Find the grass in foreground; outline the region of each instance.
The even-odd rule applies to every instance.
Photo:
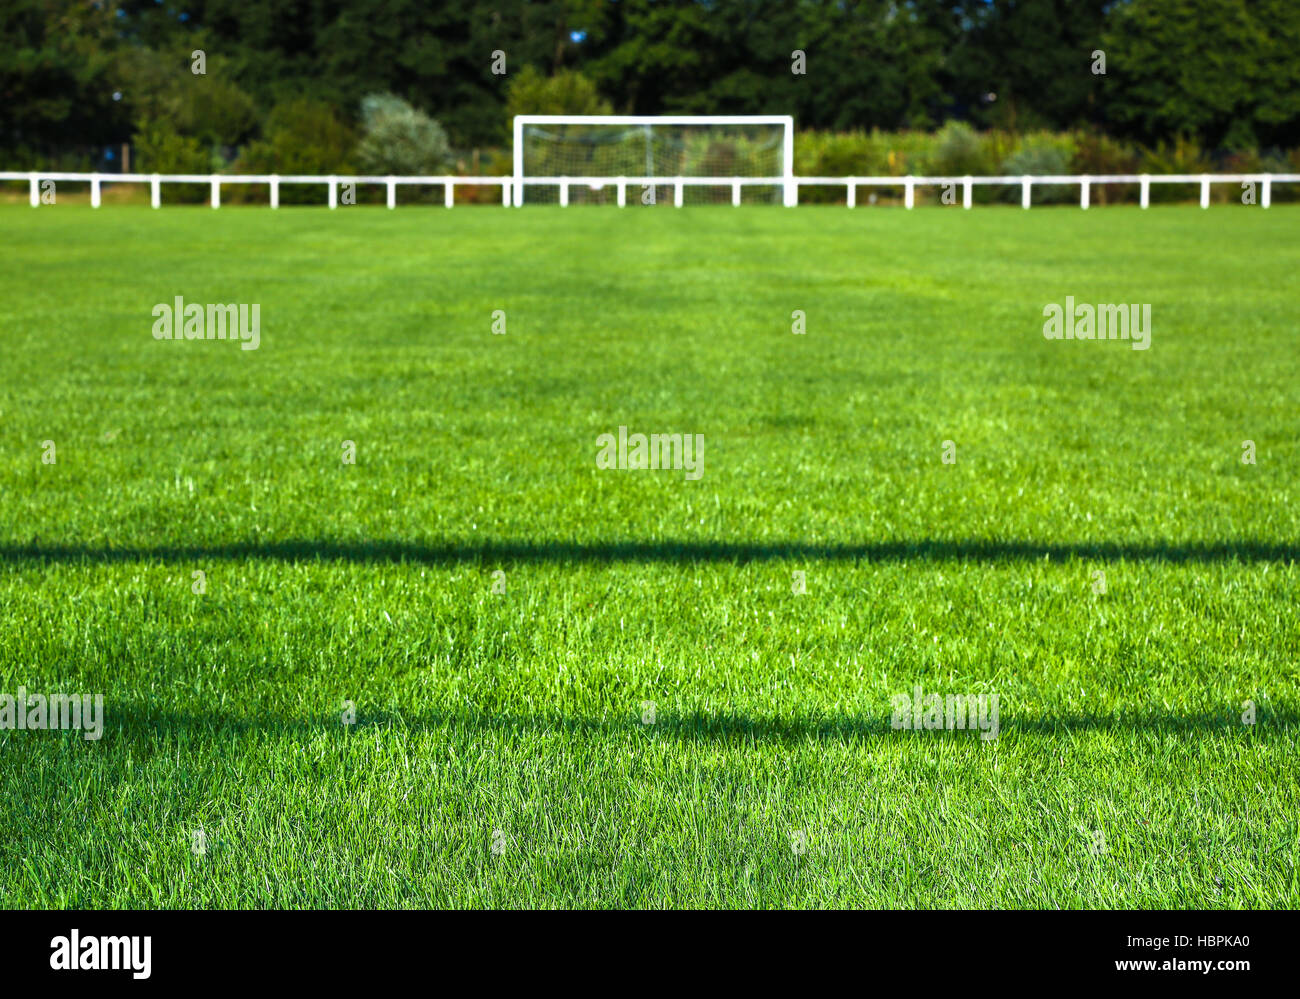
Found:
[[[0,691],[103,692],[106,734],[0,731],[0,906],[1294,906],[1299,900],[1297,467],[1297,209],[1132,210],[558,209],[91,209],[0,207],[0,327],[7,375],[0,388]],[[1077,301],[1152,303],[1153,347],[1043,340],[1042,306]],[[187,301],[261,303],[261,347],[154,341],[152,305]],[[597,470],[595,439],[618,429],[704,434],[704,475]],[[891,699],[920,685],[927,694],[998,693],[1000,736],[891,730]],[[807,313],[807,336],[790,335],[794,309]],[[490,334],[494,310],[506,311],[508,334]],[[358,445],[357,465],[341,464],[343,440]],[[44,440],[56,441],[57,465],[41,464]]]

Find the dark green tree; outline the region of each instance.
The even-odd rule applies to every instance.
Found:
[[[1119,128],[1149,144],[1176,135],[1193,136],[1208,148],[1245,148],[1256,144],[1293,145],[1300,139],[1300,4],[1287,0],[1134,0],[1115,6],[1104,40],[1112,86],[1107,117]]]
[[[114,7],[110,4],[93,5],[75,0],[10,0],[0,6],[0,137],[0,150],[30,160],[76,151],[86,155],[92,147],[126,140],[130,133],[130,116],[122,100]]]

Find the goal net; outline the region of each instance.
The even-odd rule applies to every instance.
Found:
[[[514,204],[624,203],[628,206],[744,202],[790,203],[794,127],[790,116],[517,116],[514,120]],[[679,193],[677,180],[713,179],[715,183],[682,183]]]

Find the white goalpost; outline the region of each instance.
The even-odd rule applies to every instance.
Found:
[[[513,119],[513,204],[540,203],[601,202],[613,198],[620,207],[627,204],[629,187],[637,203],[654,204],[719,201],[769,201],[793,207],[798,202],[793,159],[793,117],[786,115],[627,116],[623,115],[519,115]]]

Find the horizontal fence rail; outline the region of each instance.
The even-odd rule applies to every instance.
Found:
[[[137,183],[150,185],[152,207],[161,207],[161,185],[171,183],[208,183],[212,208],[219,208],[222,185],[269,185],[269,207],[278,208],[281,184],[314,184],[328,187],[327,206],[337,208],[339,184],[386,186],[388,209],[396,208],[396,187],[403,185],[442,186],[446,208],[453,207],[456,186],[500,186],[502,205],[523,205],[526,185],[558,187],[560,206],[568,206],[571,188],[582,187],[592,190],[615,187],[618,206],[625,206],[628,187],[672,186],[675,206],[682,207],[685,187],[730,188],[732,205],[741,205],[741,189],[746,186],[780,187],[786,192],[785,204],[796,205],[800,186],[845,187],[848,207],[855,207],[857,187],[903,188],[905,208],[914,208],[916,187],[961,187],[963,208],[971,208],[974,185],[1020,186],[1022,208],[1031,207],[1033,185],[1079,185],[1081,208],[1089,208],[1091,189],[1094,185],[1139,184],[1141,208],[1149,207],[1151,184],[1199,184],[1201,208],[1209,207],[1211,183],[1260,184],[1259,206],[1269,208],[1273,182],[1300,182],[1300,173],[1052,175],[990,176],[706,177],[599,177],[287,175],[90,173],[33,171],[0,172],[0,181],[29,181],[31,206],[39,206],[43,181],[89,182],[92,207],[100,207],[102,184]]]

